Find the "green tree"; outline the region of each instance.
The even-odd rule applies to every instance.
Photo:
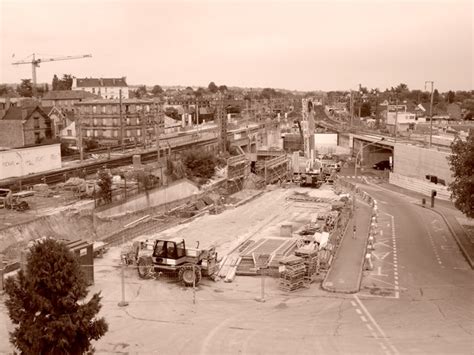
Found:
[[[217,162],[215,155],[213,153],[203,150],[192,150],[185,154],[183,158],[184,165],[186,170],[186,174],[191,177],[195,177],[207,180],[213,176]]]
[[[361,106],[361,117],[369,117],[371,114],[371,106],[369,102],[363,102]]]
[[[52,81],[52,90],[54,91],[59,90],[58,88],[59,84],[59,80],[56,74],[54,74]]]
[[[98,193],[98,197],[106,204],[112,202],[112,176],[109,170],[104,167],[104,168],[99,170],[97,173],[98,177],[98,181],[97,183],[100,189]]]
[[[31,79],[21,79],[21,83],[17,88],[17,92],[20,96],[25,97],[32,97],[32,86]]]
[[[155,96],[157,96],[163,93],[164,92],[161,86],[159,85],[155,85],[152,89],[151,93]]]
[[[448,91],[447,95],[447,99],[448,103],[453,103],[455,100],[455,94],[452,90]]]
[[[212,93],[216,93],[219,89],[215,83],[214,82],[210,82],[208,86],[209,91]]]
[[[1,85],[0,86],[0,96],[4,96],[8,94],[9,92],[8,86],[3,84]]]
[[[469,135],[465,142],[458,138],[454,140],[451,146],[452,154],[448,158],[449,163],[454,176],[454,179],[449,188],[452,193],[451,196],[454,202],[455,206],[467,216],[474,219],[474,133],[471,129]]]
[[[433,100],[434,104],[436,104],[440,102],[440,95],[437,89],[434,89],[433,94]]]
[[[87,302],[85,299],[88,293],[86,279],[74,254],[62,243],[53,239],[47,239],[35,243],[30,250],[27,260],[26,271],[20,270],[17,275],[6,280],[5,291],[8,297],[5,303],[10,317],[16,328],[10,334],[10,342],[23,354],[82,354],[92,351],[91,340],[98,340],[107,332],[108,326],[104,318],[97,319],[96,317],[101,308],[101,298],[100,293],[96,293]]]

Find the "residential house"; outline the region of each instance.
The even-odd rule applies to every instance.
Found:
[[[42,98],[41,102],[43,106],[52,106],[56,107],[64,112],[74,112],[74,103],[80,102],[87,99],[95,99],[100,98],[100,96],[87,92],[89,91],[75,90],[59,90],[57,91],[50,91],[44,94]]]
[[[0,146],[5,147],[21,147],[35,145],[42,143],[45,139],[49,139],[53,138],[52,125],[51,120],[41,107],[37,105],[30,107],[10,107],[0,119]]]
[[[75,127],[75,115],[74,111],[66,111],[54,106],[49,108],[44,106],[42,111],[47,112],[52,124],[53,137],[58,138],[63,141],[71,145],[76,145],[77,137]]]
[[[120,99],[120,91],[121,93],[122,99],[129,99],[129,88],[126,82],[126,77],[116,78],[79,78],[73,77],[72,90],[79,90],[86,91],[90,93],[98,95],[104,99]]]

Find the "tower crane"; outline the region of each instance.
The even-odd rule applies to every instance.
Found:
[[[32,64],[32,85],[33,97],[36,97],[36,68],[40,66],[40,63],[47,62],[67,60],[87,58],[93,56],[89,54],[73,56],[65,56],[46,58],[36,58],[33,52],[31,60],[25,60],[13,62],[12,65],[28,64]]]

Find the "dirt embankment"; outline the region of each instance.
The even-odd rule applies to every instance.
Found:
[[[0,253],[5,255],[7,259],[12,259],[18,257],[21,251],[29,241],[46,236],[71,240],[78,239],[92,240],[95,239],[95,233],[92,215],[79,212],[80,211],[62,211],[51,215],[43,216],[31,221],[0,230]]]

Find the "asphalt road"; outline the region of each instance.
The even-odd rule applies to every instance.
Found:
[[[121,308],[116,305],[121,299],[119,257],[120,249],[114,248],[95,264],[96,282],[93,291],[103,291],[103,311],[110,326],[108,334],[95,344],[98,354],[112,353],[169,354],[429,354],[469,354],[473,353],[474,285],[473,272],[468,267],[442,220],[431,212],[414,205],[413,201],[376,185],[360,185],[377,199],[382,233],[377,240],[374,261],[375,268],[364,275],[362,291],[355,295],[327,293],[314,284],[311,288],[291,293],[284,293],[278,289],[278,279],[266,278],[264,304],[255,300],[260,294],[260,279],[256,277],[237,277],[233,283],[213,282],[204,278],[194,297],[192,289],[180,287],[175,281],[164,278],[156,280],[139,280],[133,268],[127,268],[125,275],[128,307]],[[267,226],[273,215],[281,219],[288,212],[283,193],[280,199],[268,194],[234,210],[236,216],[244,217],[254,230]],[[232,220],[232,211],[212,217],[225,234],[245,229]],[[4,340],[11,326],[7,320],[4,307],[0,305],[0,333]],[[6,342],[0,342],[0,352],[11,350]],[[199,233],[205,233],[201,225]]]
[[[435,353],[439,354],[470,353],[474,351],[473,333],[474,329],[474,275],[441,217],[433,212],[416,205],[417,200],[385,189],[382,184],[360,184],[359,186],[378,201],[381,236],[378,237],[374,252],[374,270],[365,273],[362,285],[362,291],[358,297],[386,335],[395,352],[403,353]]]

